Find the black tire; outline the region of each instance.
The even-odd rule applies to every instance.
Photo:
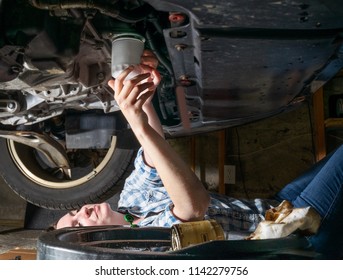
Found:
[[[95,203],[106,200],[122,189],[125,178],[128,176],[132,169],[132,162],[136,151],[132,149],[123,149],[116,147],[116,138],[114,137],[110,149],[106,150],[93,151],[85,150],[89,153],[100,154],[96,167],[94,161],[90,160],[92,166],[77,166],[78,175],[70,180],[62,179],[54,174],[52,175],[51,170],[42,168],[42,162],[39,158],[39,153],[31,147],[5,139],[0,139],[1,160],[0,169],[0,173],[4,180],[12,190],[25,200],[37,206],[49,209],[75,209],[80,208],[83,204]]]
[[[255,240],[221,240],[211,241],[200,244],[196,244],[182,249],[173,251],[171,248],[171,232],[170,228],[149,227],[135,228],[131,228],[119,226],[104,226],[100,227],[64,228],[42,234],[38,239],[37,246],[37,259],[44,260],[105,260],[128,259],[189,259],[193,260],[198,259],[202,260],[247,259],[313,259],[321,257],[312,250],[306,238],[298,235],[291,235],[287,237],[277,239]]]

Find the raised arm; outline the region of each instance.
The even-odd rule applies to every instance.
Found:
[[[158,65],[158,60],[152,51],[148,50],[144,50],[144,51],[141,57],[141,62],[140,66],[143,72],[151,74],[145,82],[151,82],[154,84],[151,88],[152,93],[153,93],[160,82],[161,78],[159,72],[156,70]],[[162,127],[158,116],[151,101],[152,101],[153,95],[151,94],[142,107],[143,110],[146,114],[148,118],[148,123],[160,136],[164,138],[164,132]],[[145,163],[151,167],[156,167],[149,155],[149,151],[144,150],[143,155]],[[114,81],[110,81],[109,83],[112,88],[114,85]]]
[[[144,51],[141,58],[141,67],[146,71],[151,74],[150,79],[147,80],[154,83],[154,86],[150,89],[153,90],[157,87],[160,82],[161,78],[159,72],[156,70],[158,66],[158,60],[152,51],[148,50],[144,50]],[[144,112],[146,113],[148,117],[148,121],[151,127],[154,128],[164,139],[164,133],[159,119],[157,115],[153,105],[151,101],[153,96],[150,96],[143,105],[142,107]]]
[[[154,83],[153,87],[150,89],[155,92],[156,88],[160,82],[161,78],[159,72],[156,70],[158,65],[158,61],[155,55],[149,50],[144,50],[141,59],[141,67],[144,69],[142,70],[152,74],[151,75],[150,78],[146,81],[150,81]],[[152,103],[153,93],[145,102],[142,107],[143,110],[146,114],[148,118],[148,123],[160,136],[164,138],[164,132],[162,127],[158,116]],[[143,154],[145,162],[150,166],[155,168],[155,165],[149,155],[149,151],[144,151]]]
[[[115,98],[125,117],[129,123],[134,133],[144,150],[149,156],[161,178],[166,189],[174,205],[173,212],[175,216],[184,221],[202,220],[209,204],[209,197],[208,193],[200,181],[190,168],[172,148],[160,133],[150,125],[149,120],[148,112],[143,110],[144,105],[150,99],[154,92],[154,83],[149,81],[151,78],[151,73],[147,73],[139,75],[133,79],[125,81],[126,76],[132,71],[132,68],[128,68],[114,81],[110,81],[109,84],[114,90],[115,94]]]

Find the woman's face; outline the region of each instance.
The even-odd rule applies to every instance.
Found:
[[[124,215],[118,212],[112,210],[108,203],[103,203],[99,204],[93,204],[85,205],[79,210],[75,210],[70,212],[62,217],[57,223],[56,227],[57,229],[67,227],[91,226],[110,225],[123,225],[128,223],[124,219]]]

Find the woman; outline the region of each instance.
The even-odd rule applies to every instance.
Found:
[[[341,237],[342,223],[343,148],[342,146],[335,152],[316,165],[312,169],[280,191],[273,200],[260,199],[248,200],[237,199],[208,192],[189,167],[168,144],[163,135],[162,127],[150,101],[156,88],[160,81],[159,75],[156,70],[157,60],[150,52],[145,52],[143,59],[143,73],[130,80],[125,80],[134,67],[127,68],[115,81],[111,80],[109,84],[114,91],[115,99],[141,145],[135,161],[135,169],[127,179],[118,204],[118,211],[113,211],[107,203],[88,205],[83,206],[80,210],[71,212],[61,218],[57,224],[57,228],[80,226],[115,225],[127,225],[131,222],[126,221],[124,215],[130,213],[138,226],[158,226],[169,227],[177,223],[201,220],[211,218],[221,224],[225,232],[234,231],[246,231],[247,235],[255,230],[258,224],[263,218],[266,210],[276,206],[283,200],[288,200],[296,207],[311,207],[320,215],[322,222],[317,234],[308,238],[317,252],[325,253],[333,257],[343,257],[343,246]]]

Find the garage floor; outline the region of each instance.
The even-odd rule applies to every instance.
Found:
[[[0,260],[29,260],[36,259],[36,244],[38,236],[43,232],[40,230],[31,230],[20,228],[15,228],[10,226],[6,226],[0,225]]]
[[[0,244],[0,260],[11,259],[31,259],[35,258],[35,249],[37,237],[40,233],[40,230],[23,230],[26,207],[26,202],[13,193],[0,178]],[[27,254],[23,255],[25,251]]]
[[[44,231],[38,227],[35,228],[32,226],[26,228],[25,217],[27,210],[27,203],[9,189],[7,185],[0,178],[0,260],[23,259],[36,259],[36,243],[39,235]]]

